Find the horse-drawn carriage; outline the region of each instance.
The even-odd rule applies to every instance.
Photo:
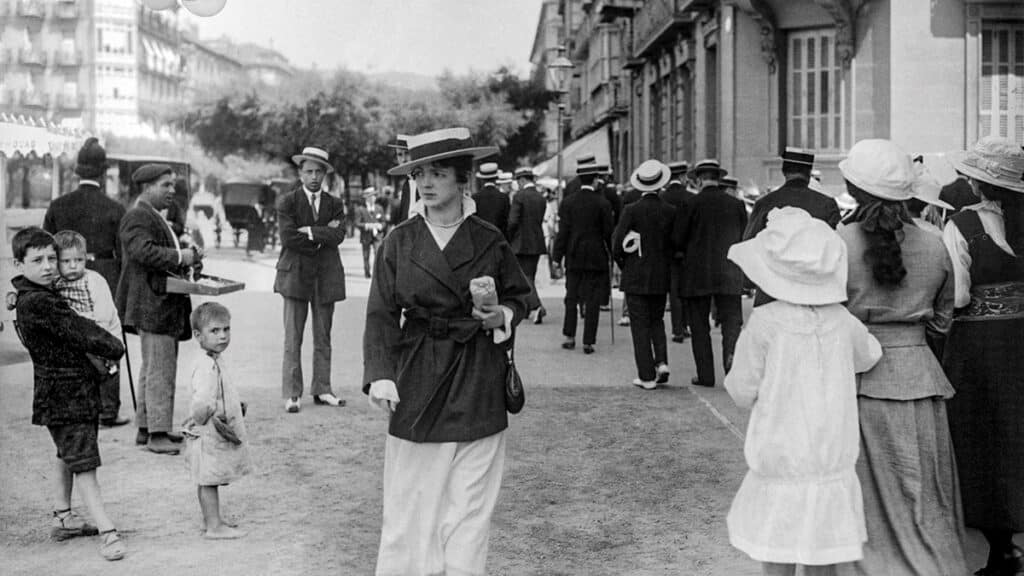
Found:
[[[266,183],[257,181],[232,180],[221,184],[221,198],[225,216],[233,231],[234,245],[239,246],[241,232],[246,231],[246,252],[257,251],[262,252],[269,240],[272,247],[276,244],[277,230],[276,214],[274,206],[276,194],[273,188]]]

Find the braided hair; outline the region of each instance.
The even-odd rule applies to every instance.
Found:
[[[857,209],[846,219],[846,223],[859,222],[868,239],[868,248],[864,255],[865,262],[871,267],[874,279],[882,286],[892,288],[899,286],[907,274],[902,258],[901,243],[905,237],[904,223],[911,223],[912,219],[903,202],[885,200],[872,195],[846,180],[847,191],[858,203]]]

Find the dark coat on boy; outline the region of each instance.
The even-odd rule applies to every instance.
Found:
[[[121,278],[116,291],[115,303],[126,332],[133,333],[141,331],[177,337],[181,341],[191,338],[190,316],[192,308],[188,294],[168,293],[166,287],[168,276],[183,272],[170,226],[151,204],[140,200],[126,214],[122,221],[119,234],[124,252],[124,263]]]
[[[43,228],[52,235],[63,230],[72,230],[81,234],[86,240],[88,253],[94,257],[86,262],[86,267],[100,273],[108,283],[111,293],[116,291],[121,271],[121,251],[118,236],[121,221],[126,212],[122,204],[108,197],[101,188],[88,184],[83,184],[73,191],[54,200],[48,208],[43,221]]]
[[[476,206],[476,215],[499,229],[507,239],[508,235],[509,216],[511,207],[508,195],[504,194],[492,182],[483,185],[478,193],[472,196]]]
[[[346,296],[345,274],[337,246],[344,240],[346,234],[344,226],[345,216],[343,202],[321,191],[318,217],[314,218],[313,210],[301,185],[279,199],[276,206],[282,249],[277,265],[274,291],[285,297],[312,302],[315,293],[319,298],[316,304],[326,304],[344,300]],[[297,229],[310,225],[313,239]],[[331,222],[338,222],[339,226],[330,226]]]
[[[373,381],[384,379],[395,381],[400,400],[390,420],[389,434],[415,442],[457,442],[478,440],[507,428],[504,388],[506,369],[505,345],[494,345],[492,333],[481,329],[481,322],[471,316],[470,280],[485,275],[494,278],[499,303],[512,310],[514,328],[527,313],[526,298],[531,289],[508,244],[496,228],[474,215],[464,221],[442,251],[422,218],[418,214],[392,230],[384,241],[375,264],[367,308],[363,344],[364,394]]]
[[[17,314],[18,330],[33,362],[34,384],[32,424],[51,426],[96,422],[100,414],[100,376],[86,355],[91,354],[117,361],[124,353],[124,347],[120,341],[94,322],[74,312],[63,298],[51,288],[34,283],[20,275],[11,281],[17,291]]]
[[[670,264],[673,254],[672,233],[676,210],[672,205],[659,198],[658,194],[650,193],[642,196],[639,201],[626,205],[612,240],[613,254],[622,271],[619,288],[626,294],[667,294],[670,286]],[[626,253],[622,245],[625,237],[631,230],[640,234],[640,249],[632,253]]]

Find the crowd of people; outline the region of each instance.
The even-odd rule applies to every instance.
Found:
[[[293,157],[300,185],[275,201],[281,244],[273,290],[283,298],[282,397],[286,413],[299,413],[305,385],[300,351],[307,317],[312,309],[313,363],[310,390],[315,404],[343,407],[330,385],[333,306],[347,297],[339,249],[350,220],[359,232],[369,290],[364,328],[362,392],[389,420],[385,446],[382,524],[376,574],[484,574],[492,516],[501,487],[515,367],[512,352],[519,323],[541,324],[548,313],[535,287],[539,260],[546,255],[552,276],[565,269],[563,350],[575,350],[579,317],[583,318],[582,351],[596,353],[597,321],[615,283],[625,296],[623,320],[632,337],[638,389],[655,390],[670,379],[668,341],[691,341],[695,386],[717,386],[711,324],[720,325],[723,384],[737,404],[752,409],[744,449],[749,468],[726,519],[731,543],[773,573],[965,575],[964,528],[979,528],[989,544],[989,560],[975,574],[1001,576],[1024,573],[1024,556],[1011,539],[1024,528],[1024,411],[1019,348],[1024,332],[1024,148],[1001,138],[985,138],[949,158],[960,176],[946,195],[926,165],[887,140],[860,140],[838,166],[855,205],[843,218],[838,204],[815,183],[813,152],[787,148],[781,159],[785,183],[748,207],[718,161],[639,164],[623,187],[612,183],[607,165],[583,156],[561,197],[540,190],[530,167],[504,172],[487,160],[497,149],[473,144],[468,129],[450,128],[396,139],[398,192],[382,205],[374,188],[366,188],[352,213],[321,187],[334,168],[326,150],[309,145]],[[208,539],[234,539],[246,533],[221,517],[218,489],[250,471],[244,403],[221,356],[230,343],[230,310],[210,301],[193,310],[189,295],[169,288],[169,278],[196,279],[205,254],[166,218],[176,177],[169,165],[145,164],[131,176],[140,193],[127,210],[101,193],[106,152],[91,138],[78,154],[79,189],[53,202],[41,228],[24,228],[13,239],[18,330],[34,366],[33,424],[47,427],[58,452],[52,535],[57,539],[99,534],[102,556],[113,561],[126,555],[125,544],[105,511],[95,470],[101,465],[97,430],[132,422],[120,414],[119,361],[126,351],[125,332],[138,334],[143,357],[135,412],[136,442],[157,455],[187,454]],[[176,430],[173,411],[179,343],[194,338],[202,351],[191,375],[188,419]],[[91,523],[71,511],[75,486],[87,506]],[[753,311],[744,322],[742,296],[754,291]]]

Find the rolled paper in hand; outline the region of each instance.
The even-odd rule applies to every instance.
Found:
[[[498,305],[498,296],[496,290],[494,279],[489,276],[484,276],[475,278],[470,281],[470,290],[473,301],[476,308],[482,309],[484,305]]]

